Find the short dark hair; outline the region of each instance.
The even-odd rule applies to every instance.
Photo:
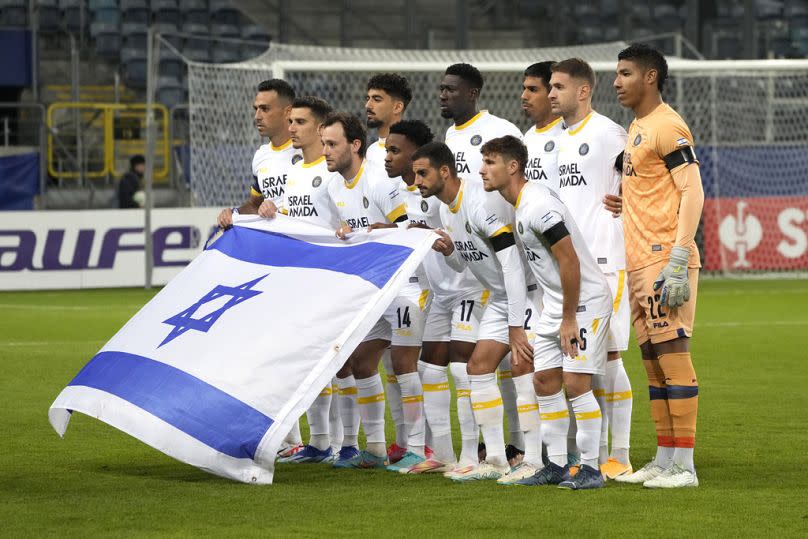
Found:
[[[547,89],[550,90],[550,80],[552,73],[552,66],[556,63],[553,61],[545,61],[541,62],[535,63],[526,68],[523,75],[525,77],[533,77],[541,79]]]
[[[323,128],[336,124],[341,124],[348,142],[351,143],[355,140],[360,140],[361,144],[358,152],[360,157],[365,157],[367,146],[367,133],[362,123],[358,117],[348,112],[339,111],[328,114],[322,123]]]
[[[584,79],[591,87],[594,91],[595,85],[595,75],[590,65],[582,59],[578,58],[571,58],[556,63],[551,67],[551,71],[554,73],[558,72],[566,74],[573,78]]]
[[[368,81],[367,86],[367,90],[375,89],[382,90],[392,97],[403,102],[405,110],[412,99],[412,93],[408,79],[400,75],[393,73],[380,73],[372,76]]]
[[[390,127],[389,134],[399,134],[404,136],[418,148],[433,141],[434,135],[426,124],[419,120],[403,120],[394,124]]]
[[[281,79],[270,79],[260,82],[257,88],[257,92],[264,92],[275,91],[278,96],[291,103],[296,99],[295,91],[289,83]]]
[[[432,141],[418,148],[414,153],[412,157],[413,161],[420,159],[428,159],[431,166],[438,169],[445,165],[449,167],[452,172],[455,172],[455,160],[454,155],[449,147],[445,143]]]
[[[514,159],[518,162],[520,171],[524,170],[527,164],[528,158],[528,152],[526,147],[521,140],[511,135],[507,135],[502,137],[489,140],[482,146],[481,151],[482,155],[497,154],[502,156],[504,160]]]
[[[138,155],[133,155],[130,159],[130,169],[134,169],[137,165],[141,164],[145,164],[145,159],[143,155],[137,154]]]
[[[657,71],[657,87],[661,93],[668,78],[668,65],[663,54],[645,43],[633,43],[627,48],[622,50],[618,55],[618,60],[631,60],[647,70],[653,69]]]
[[[483,88],[484,82],[483,77],[478,69],[472,65],[467,63],[458,63],[448,66],[444,74],[457,76],[468,83],[473,88],[480,90]]]
[[[320,123],[334,110],[329,103],[323,99],[315,96],[303,96],[295,98],[292,104],[292,108],[308,108],[316,118]]]

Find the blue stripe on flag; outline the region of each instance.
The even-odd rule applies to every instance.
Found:
[[[217,250],[228,256],[242,261],[270,266],[307,268],[328,270],[357,276],[373,284],[378,288],[382,288],[403,263],[413,250],[404,246],[372,242],[341,247],[336,247],[317,245],[276,233],[236,226],[226,231],[222,237],[207,249]]]
[[[271,418],[221,390],[179,369],[142,356],[116,351],[98,353],[76,376],[68,385],[91,387],[117,396],[152,414],[219,452],[238,458],[254,458],[257,447],[265,433],[274,422]]]

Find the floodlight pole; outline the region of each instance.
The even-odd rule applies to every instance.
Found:
[[[144,206],[144,236],[145,268],[144,289],[152,288],[154,262],[153,255],[152,227],[153,189],[153,176],[155,152],[155,126],[153,105],[155,93],[156,79],[157,52],[155,48],[157,35],[154,26],[149,26],[147,49],[147,73],[146,126],[146,146],[144,184],[145,201]]]

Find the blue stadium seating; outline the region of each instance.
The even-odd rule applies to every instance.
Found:
[[[121,36],[117,27],[110,25],[107,28],[107,23],[99,23],[104,26],[97,27],[95,38],[95,50],[98,55],[105,58],[114,59],[119,57],[121,46]]]
[[[39,0],[38,5],[38,14],[39,28],[40,32],[48,33],[57,31],[61,24],[61,12],[57,0]]]

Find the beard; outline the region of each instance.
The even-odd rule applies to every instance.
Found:
[[[383,123],[382,121],[377,118],[368,118],[367,123],[368,128],[372,128],[374,129],[379,127],[384,124]]]
[[[440,114],[442,118],[450,119],[453,118],[453,114],[451,110],[447,109],[441,109],[441,110]]]

